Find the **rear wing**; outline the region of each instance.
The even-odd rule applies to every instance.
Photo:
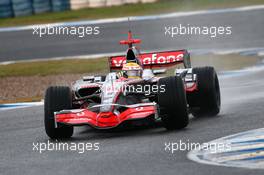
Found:
[[[141,63],[142,64],[144,69],[148,68],[150,69],[154,68],[169,67],[182,63],[183,63],[184,67],[187,68],[191,68],[190,55],[186,50],[178,50],[176,51],[166,51],[162,52],[144,53],[139,55],[138,58]],[[110,71],[117,70],[121,70],[124,63],[125,65],[126,61],[126,56],[122,55],[124,56],[114,56],[109,58],[109,63]]]

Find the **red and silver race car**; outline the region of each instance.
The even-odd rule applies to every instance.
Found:
[[[130,31],[127,40],[120,41],[120,44],[126,44],[129,46],[127,50],[126,55],[110,57],[109,60],[110,73],[105,76],[88,76],[76,81],[71,87],[55,86],[50,87],[46,90],[44,110],[45,110],[45,128],[47,135],[51,138],[70,138],[73,134],[74,126],[87,125],[100,129],[107,129],[117,127],[127,122],[140,121],[161,121],[166,129],[171,130],[184,128],[188,125],[190,112],[194,116],[201,116],[206,115],[213,116],[218,114],[220,110],[220,89],[217,75],[213,67],[207,67],[191,68],[190,57],[189,53],[185,50],[145,53],[141,53],[133,44],[140,43],[140,39],[133,39]],[[179,68],[175,70],[175,75],[168,77],[158,77],[154,75],[162,72],[159,68],[167,68],[181,63],[184,65],[184,68]]]

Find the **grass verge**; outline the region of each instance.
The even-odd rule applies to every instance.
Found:
[[[209,0],[160,0],[154,3],[141,4],[143,3],[135,4],[130,4],[119,6],[108,7],[96,8],[89,8],[72,11],[57,12],[51,13],[40,14],[31,16],[12,18],[0,19],[0,27],[36,24],[49,23],[70,21],[79,20],[96,19],[116,17],[126,16],[130,16],[147,15],[163,13],[181,11],[186,11],[206,9],[225,8],[242,6],[251,5],[255,5],[264,4],[263,0]]]
[[[71,74],[88,73],[107,72],[108,68],[108,62],[107,58],[101,58],[97,59],[76,59],[49,61],[26,62],[17,63],[5,65],[0,65],[0,76],[1,78],[5,77],[16,76],[45,76],[50,75],[67,74]]]

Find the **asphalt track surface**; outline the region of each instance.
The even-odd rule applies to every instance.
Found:
[[[143,42],[140,47],[144,50],[189,49],[187,50],[199,49],[227,49],[247,48],[264,47],[264,34],[263,30],[264,26],[264,9],[257,9],[259,10],[254,10],[235,12],[231,12],[211,14],[202,14],[155,20],[132,21],[130,25],[126,22],[109,23],[94,25],[88,25],[93,27],[98,26],[100,27],[100,35],[92,35],[81,38],[76,36],[54,35],[39,37],[37,35],[33,35],[33,29],[29,30],[5,32],[0,32],[0,62],[7,61],[34,59],[70,56],[119,52],[124,51],[125,47],[118,44],[119,40],[127,38],[127,32],[129,28],[132,30],[135,35],[143,40]],[[179,36],[172,38],[165,34],[165,26],[175,26],[181,24],[186,26],[189,24],[192,26],[205,26],[209,27],[214,26],[232,26],[232,35],[223,35],[213,38],[201,35],[189,35]]]
[[[112,132],[94,130],[88,127],[80,127],[76,129],[73,138],[62,142],[87,143],[100,143],[100,147],[99,151],[86,151],[82,154],[72,151],[45,151],[41,154],[35,150],[33,152],[33,142],[37,143],[47,142],[48,138],[45,133],[43,123],[43,106],[20,109],[15,109],[4,111],[0,111],[0,135],[1,139],[0,162],[0,166],[1,174],[25,174],[29,175],[40,174],[101,174],[113,175],[120,174],[132,175],[139,174],[159,174],[203,175],[207,174],[246,175],[251,174],[260,175],[264,174],[264,170],[252,170],[240,168],[231,168],[200,164],[187,159],[187,151],[175,151],[173,154],[165,150],[165,142],[188,142],[203,143],[221,137],[252,129],[263,127],[264,99],[264,94],[263,89],[264,85],[263,76],[264,70],[240,75],[224,76],[220,76],[220,80],[222,95],[222,109],[219,116],[211,118],[191,118],[189,126],[185,130],[167,132],[163,127],[159,126],[148,128],[136,127],[119,131],[110,131]]]

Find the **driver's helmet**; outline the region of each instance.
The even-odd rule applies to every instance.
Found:
[[[142,74],[143,69],[142,68],[139,64],[132,62],[124,64],[122,69],[123,73],[128,77],[126,78],[140,78]]]

